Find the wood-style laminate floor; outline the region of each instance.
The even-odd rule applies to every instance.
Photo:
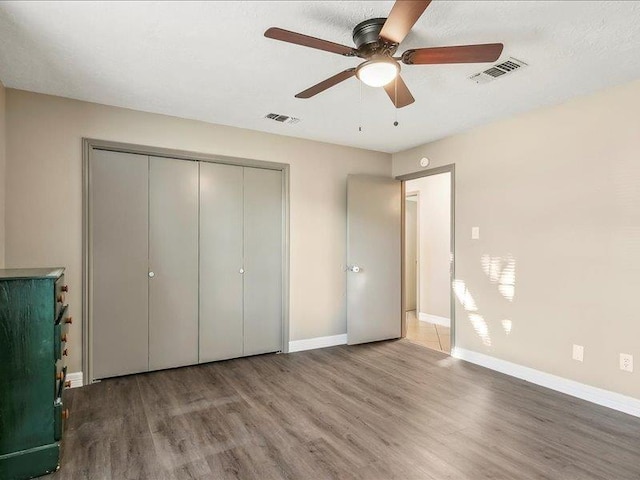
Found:
[[[640,419],[635,418],[469,364],[404,340],[349,347],[343,346],[285,355],[267,355],[113,379],[67,392],[71,414],[64,437],[62,469],[46,480],[111,479],[344,479],[600,479],[613,480],[640,479]]]

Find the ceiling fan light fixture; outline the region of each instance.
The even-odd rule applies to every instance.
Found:
[[[356,76],[365,84],[372,87],[381,87],[386,85],[393,81],[398,75],[400,71],[400,65],[393,58],[384,56],[386,57],[375,57],[359,65],[356,70]]]

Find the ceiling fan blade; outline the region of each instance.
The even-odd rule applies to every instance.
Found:
[[[402,42],[417,21],[432,1],[430,0],[419,1],[407,0],[397,0],[394,5],[380,33],[379,37],[384,40],[390,43],[394,43],[398,44]]]
[[[396,79],[383,87],[394,105],[398,108],[402,108],[413,103],[415,100],[401,76],[399,74]]]
[[[503,48],[503,44],[499,43],[485,44],[457,46],[426,48],[409,50],[405,51],[402,55],[402,62],[409,65],[440,64],[463,63],[471,63],[492,62],[497,60],[501,55]]]
[[[331,77],[299,93],[295,95],[296,98],[300,98],[305,99],[312,97],[336,85],[341,82],[350,78],[354,76],[356,69],[354,68],[350,68]]]
[[[264,35],[265,37],[299,45],[317,49],[346,56],[356,56],[357,52],[351,47],[324,40],[298,33],[279,28],[273,27],[265,31]]]

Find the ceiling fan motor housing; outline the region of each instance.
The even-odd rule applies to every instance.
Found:
[[[358,50],[359,56],[366,58],[378,53],[382,53],[386,50],[392,55],[397,47],[397,44],[388,45],[380,40],[379,35],[387,18],[372,18],[364,21],[358,24],[353,30],[353,40]]]

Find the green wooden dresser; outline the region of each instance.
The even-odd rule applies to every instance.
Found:
[[[69,415],[64,406],[63,391],[67,387],[65,362],[68,324],[72,323],[64,297],[68,287],[64,283],[64,268],[51,269],[0,269],[0,480],[27,479],[54,471],[59,467],[60,444],[64,419]]]

